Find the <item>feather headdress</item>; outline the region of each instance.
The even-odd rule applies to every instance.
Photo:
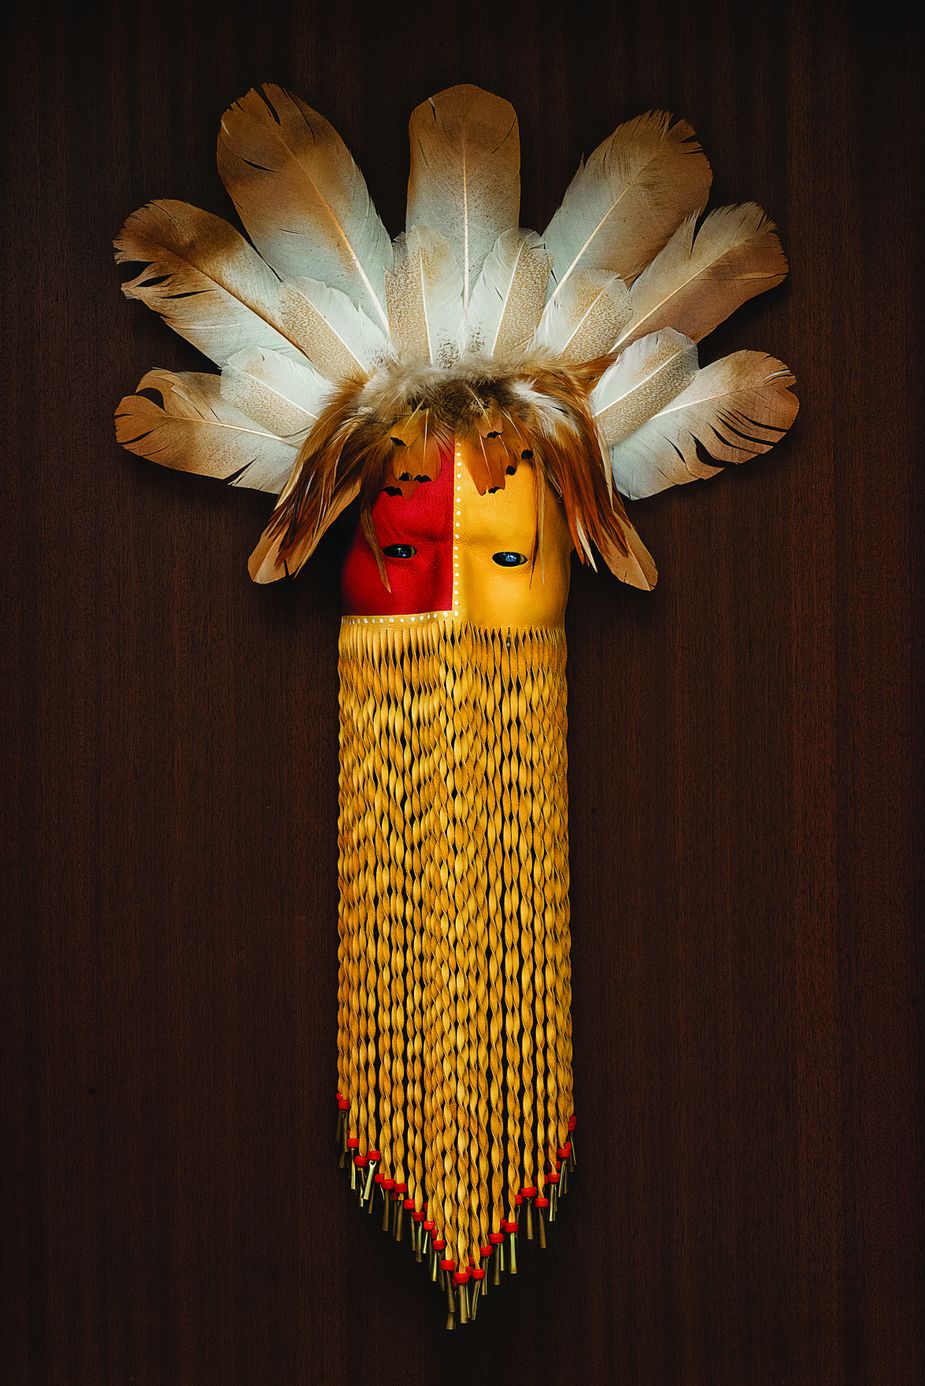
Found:
[[[391,241],[345,144],[325,119],[296,97],[270,84],[236,102],[221,121],[218,169],[251,242],[220,218],[174,201],[154,201],[128,218],[116,242],[118,260],[144,265],[122,291],[148,305],[218,366],[220,374],[150,371],[116,410],[117,439],[133,452],[161,463],[276,494],[276,504],[250,560],[250,575],[261,584],[299,572],[331,524],[352,507],[358,526],[343,578],[347,609],[341,639],[339,1140],[363,1205],[382,1199],[384,1224],[401,1239],[405,1211],[413,1247],[448,1293],[449,1324],[467,1320],[501,1269],[515,1270],[518,1228],[543,1240],[574,1162],[568,928],[563,615],[571,550],[637,588],[653,588],[657,571],[623,504],[767,452],[798,412],[791,372],[771,356],[744,350],[701,367],[697,344],[740,304],[783,280],[788,267],[772,222],[753,202],[705,212],[712,173],[690,125],[655,111],[621,125],[581,165],[543,234],[519,227],[519,136],[510,103],[472,85],[453,86],[413,111],[406,230]]]
[[[658,111],[621,125],[583,164],[542,236],[518,228],[519,148],[516,116],[508,102],[472,86],[456,86],[421,104],[412,115],[407,229],[392,243],[346,146],[321,114],[272,84],[232,105],[222,122],[217,151],[220,173],[257,251],[223,220],[178,202],[153,202],[129,218],[117,240],[117,259],[147,266],[123,291],[148,304],[222,369],[222,378],[148,373],[140,388],[161,393],[160,405],[144,394],[126,397],[117,410],[118,441],[151,460],[281,494],[250,570],[261,583],[299,571],[332,521],[357,498],[366,516],[384,484],[410,497],[421,478],[432,479],[441,448],[458,439],[479,491],[501,488],[524,454],[540,468],[565,510],[578,558],[592,562],[595,548],[621,580],[652,587],[655,569],[619,498],[642,497],[769,450],[798,411],[790,372],[773,358],[743,351],[700,370],[695,345],[741,303],[782,281],[788,267],[771,220],[752,202],[703,214],[712,174],[690,126]]]

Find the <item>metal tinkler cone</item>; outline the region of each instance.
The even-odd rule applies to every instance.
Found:
[[[424,1212],[416,1210],[412,1215],[412,1243],[416,1261],[421,1264],[423,1257],[423,1251],[426,1234],[423,1224],[424,1220]]]
[[[368,1151],[369,1168],[361,1200],[364,1204],[368,1198],[371,1198],[373,1183],[377,1165],[381,1157],[381,1153],[377,1150]]]
[[[500,1275],[504,1269],[504,1236],[503,1229],[489,1234],[489,1242],[494,1251],[494,1282],[496,1286],[500,1283]]]
[[[349,1152],[351,1156],[350,1165],[350,1187],[351,1191],[356,1191],[357,1184],[356,1177],[356,1167],[354,1163],[354,1157],[358,1151],[359,1147],[359,1139],[355,1136],[349,1136],[346,1140],[346,1148],[345,1153]]]
[[[517,1275],[516,1244],[516,1239],[518,1228],[517,1220],[507,1219],[501,1222],[501,1232],[508,1237],[508,1246],[507,1267],[511,1275]],[[502,1246],[498,1251],[504,1251]],[[505,1267],[502,1261],[502,1270]],[[518,1200],[515,1199],[515,1207]]]
[[[561,1161],[560,1194],[566,1192],[568,1187],[568,1173],[570,1169],[574,1169],[573,1148],[570,1139],[557,1149],[557,1158]]]
[[[537,1196],[536,1201],[536,1206],[538,1222],[538,1226],[539,1242],[541,1249],[545,1250],[547,1246],[545,1215],[545,1209],[549,1207],[550,1202],[549,1198],[542,1196]]]
[[[347,1114],[349,1110],[349,1103],[342,1093],[338,1092],[336,1095],[336,1100],[338,1112],[335,1141],[338,1144],[344,1149],[343,1143],[346,1133]]]
[[[392,1234],[395,1240],[399,1242],[402,1240],[403,1228],[403,1212],[409,1202],[413,1207],[413,1201],[407,1199],[408,1188],[406,1181],[395,1181],[392,1193],[393,1208],[392,1225]]]

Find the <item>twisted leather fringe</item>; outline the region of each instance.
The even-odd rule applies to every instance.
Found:
[[[563,629],[488,630],[438,617],[427,622],[389,625],[344,621],[340,636],[339,999],[339,1086],[351,1153],[378,1152],[376,1182],[393,1181],[411,1217],[425,1225],[457,1269],[479,1265],[491,1236],[517,1220],[522,1191],[555,1183],[573,1111],[571,1045],[566,758],[565,638]]]

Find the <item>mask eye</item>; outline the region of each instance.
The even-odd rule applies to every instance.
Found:
[[[410,559],[416,554],[416,550],[412,545],[398,543],[385,546],[383,550],[384,555],[392,558],[403,559]]]
[[[512,551],[499,551],[492,555],[493,561],[496,564],[503,567],[514,567],[524,565],[527,561],[526,556],[518,552]]]

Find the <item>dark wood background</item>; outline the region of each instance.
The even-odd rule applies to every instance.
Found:
[[[3,666],[4,1024],[4,1382],[12,1386],[235,1386],[583,1382],[654,1386],[910,1386],[925,1379],[922,1308],[921,953],[913,927],[914,691],[921,455],[913,411],[921,341],[915,316],[922,269],[921,53],[901,12],[881,3],[847,17],[843,4],[620,2],[578,14],[548,3],[362,5],[359,0],[162,5],[121,1],[95,10],[49,4],[5,22],[3,387],[7,402],[2,475],[10,647]],[[126,213],[159,195],[230,213],[213,161],[222,109],[262,79],[292,86],[341,129],[391,230],[402,227],[408,112],[421,98],[458,81],[476,81],[512,99],[522,122],[524,223],[542,229],[580,159],[621,120],[658,105],[691,118],[716,169],[714,203],[757,198],[780,222],[793,267],[789,284],[739,313],[707,343],[711,356],[744,346],[771,350],[795,369],[803,408],[790,438],[764,461],[635,507],[663,577],[653,596],[581,571],[569,610],[576,1075],[581,1174],[545,1257],[535,1252],[468,1331],[445,1335],[438,1302],[413,1263],[355,1213],[334,1161],[336,938],[336,573],[320,558],[298,584],[257,589],[244,570],[268,500],[155,468],[115,447],[111,410],[149,366],[195,367],[197,356],[154,317],[122,300],[109,245]]]

